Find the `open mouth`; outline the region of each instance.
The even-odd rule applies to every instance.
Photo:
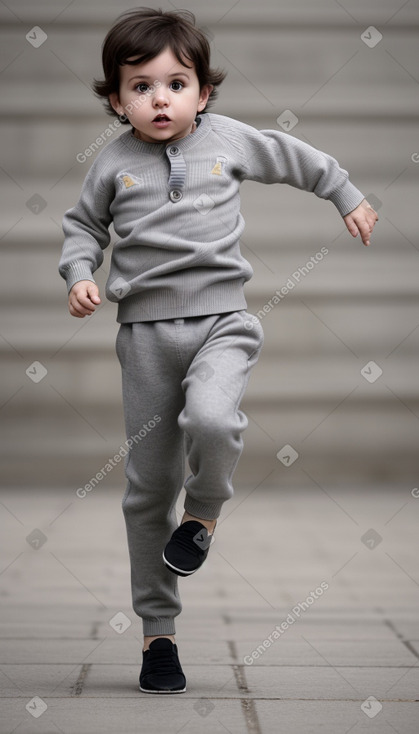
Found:
[[[158,123],[170,122],[170,118],[165,114],[158,114],[153,120],[153,122]]]

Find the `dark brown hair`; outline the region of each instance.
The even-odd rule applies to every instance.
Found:
[[[105,108],[108,114],[118,116],[108,100],[110,93],[119,93],[119,67],[126,64],[133,65],[144,63],[156,57],[167,47],[171,49],[180,63],[185,66],[185,60],[191,61],[194,65],[201,89],[206,83],[214,86],[203,113],[217,97],[218,87],[227,75],[223,70],[210,68],[210,45],[203,31],[196,27],[194,14],[187,10],[165,11],[148,8],[139,8],[125,12],[119,16],[105,38],[102,47],[102,62],[105,81],[94,80],[92,87],[97,96],[106,99]],[[129,123],[127,117],[121,116],[121,122]]]

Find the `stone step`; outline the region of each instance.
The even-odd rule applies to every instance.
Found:
[[[411,481],[418,469],[417,446],[417,418],[410,410],[419,411],[417,396],[408,409],[393,396],[378,406],[363,395],[362,387],[343,402],[334,405],[271,403],[269,411],[255,404],[247,395],[241,405],[249,421],[244,435],[245,447],[237,476],[238,481],[254,488],[268,477],[283,486],[307,482],[307,474],[319,483],[332,481],[345,482],[359,481],[366,478],[385,483]],[[116,486],[124,484],[123,472],[125,437],[122,407],[111,411],[104,407],[93,408],[82,404],[70,405],[57,394],[55,406],[44,406],[36,411],[29,411],[23,391],[2,409],[1,446],[2,480],[4,485],[59,486],[84,486],[118,453],[123,457],[114,459],[112,470],[104,471],[98,486]],[[277,456],[289,456],[289,445],[299,454],[293,465],[283,464]]]
[[[246,180],[241,187],[241,211],[245,220],[245,229],[241,238],[243,255],[248,258],[263,252],[270,258],[291,252],[296,253],[296,262],[315,254],[323,246],[341,250],[353,256],[357,246],[365,261],[367,252],[360,242],[359,236],[355,241],[347,232],[345,224],[337,211],[331,203],[287,185],[263,185]],[[73,186],[61,184],[53,187],[44,181],[27,180],[23,191],[18,191],[12,186],[1,185],[0,192],[4,209],[0,233],[2,252],[25,258],[32,251],[41,254],[45,251],[58,263],[64,238],[62,227],[64,212],[76,204],[80,195],[82,180]],[[376,182],[372,196],[379,199],[378,210],[380,221],[374,232],[373,242],[382,255],[389,256],[393,253],[395,266],[398,258],[416,252],[416,230],[408,214],[415,199],[414,181],[406,171],[402,181],[394,187],[391,198],[380,190],[383,184]],[[369,180],[360,180],[356,175],[351,178],[373,203]],[[110,226],[111,242],[118,239]],[[271,266],[275,269],[275,263],[268,263],[266,270]],[[36,195],[36,207],[31,200]],[[395,241],[398,248],[396,255]]]
[[[370,72],[359,77],[360,91],[371,82],[383,83],[382,66],[384,62],[389,75],[388,83],[408,82],[407,73],[398,65],[407,58],[413,61],[417,23],[407,26],[389,25],[374,50],[368,47],[361,38],[363,28],[350,25],[335,25],[332,32],[330,27],[318,26],[314,35],[312,27],[298,26],[293,29],[286,25],[274,23],[262,33],[256,33],[253,27],[220,25],[209,27],[213,66],[222,66],[228,75],[219,90],[230,86],[232,79],[237,77],[241,85],[252,86],[256,95],[265,96],[265,101],[273,102],[280,89],[291,89],[297,86],[298,92],[308,98],[319,89],[319,80],[328,83],[328,92],[332,89],[335,81],[328,82],[335,72],[339,72],[340,97],[344,97],[343,90],[348,80],[354,80],[359,64]],[[36,79],[37,83],[47,81],[38,78],[39,71],[48,67],[48,81],[64,84],[77,82],[80,92],[83,85],[88,91],[93,80],[102,75],[100,49],[107,27],[80,26],[77,33],[77,53],[74,53],[74,30],[64,24],[41,29],[47,37],[40,47],[35,47],[24,37],[28,27],[18,23],[9,25],[2,41],[3,65],[7,72],[4,82],[22,79],[22,70],[29,61],[25,78],[26,82]],[[278,72],[287,65],[287,74],[278,78]],[[63,86],[57,98],[64,102]],[[396,55],[396,62],[389,54]],[[414,74],[414,66],[409,70]]]
[[[212,33],[213,64],[224,68],[229,73],[220,90],[220,102],[227,112],[247,111],[255,104],[276,117],[286,108],[321,114],[371,116],[391,114],[393,118],[417,114],[418,102],[411,89],[414,83],[417,19],[406,19],[402,26],[390,23],[383,32],[383,38],[372,50],[361,39],[364,27],[340,21],[342,10],[338,8],[339,20],[332,29],[318,24],[316,35],[311,24],[295,26],[294,32],[279,19],[261,33],[243,25],[243,10],[240,4],[242,24],[215,24]],[[78,52],[74,54],[74,30],[64,24],[46,27],[47,39],[36,49],[26,40],[27,24],[10,24],[2,42],[5,73],[3,77],[3,115],[15,117],[23,113],[45,117],[45,98],[54,99],[54,115],[73,116],[97,114],[98,104],[91,91],[92,80],[101,76],[100,49],[105,31],[103,26],[94,28],[81,24],[77,31]],[[280,73],[286,67],[286,75]]]
[[[290,354],[294,356],[324,354],[329,356],[369,354],[373,335],[374,352],[380,356],[390,354],[410,333],[414,343],[417,324],[417,302],[413,299],[377,299],[365,301],[361,298],[345,299],[312,298],[308,299],[290,294],[267,312],[260,313],[260,318],[265,334],[265,341],[271,354]],[[14,303],[4,314],[2,324],[2,355],[14,352],[30,355],[42,354],[52,358],[64,349],[80,358],[80,353],[93,354],[97,350],[112,350],[118,325],[116,321],[116,305],[105,300],[93,317],[75,319],[68,313],[65,299],[60,307],[53,305],[47,308],[33,306],[29,311],[27,304]],[[248,312],[257,314],[263,310],[263,303],[248,298]]]
[[[417,263],[417,228],[411,211],[416,211],[417,147],[416,40],[419,21],[419,4],[383,0],[372,14],[369,5],[344,3],[265,0],[262,11],[252,0],[243,0],[229,8],[220,0],[205,5],[193,0],[187,4],[210,34],[214,64],[228,71],[213,112],[234,116],[260,129],[281,129],[276,118],[287,109],[299,118],[291,134],[336,157],[360,189],[378,202],[380,222],[369,250],[348,235],[332,206],[288,187],[264,187],[248,181],[242,185],[243,212],[247,224],[240,248],[256,272],[246,287],[249,312],[262,312],[266,344],[242,404],[249,421],[237,480],[254,487],[269,475],[279,485],[307,482],[307,474],[332,480],[410,481],[417,470]],[[125,440],[118,361],[114,351],[116,306],[106,301],[92,320],[74,320],[67,313],[65,285],[57,271],[62,242],[61,217],[77,200],[84,177],[100,146],[95,140],[103,134],[110,140],[125,130],[125,126],[105,135],[114,119],[105,115],[90,86],[94,77],[101,77],[100,46],[107,30],[121,9],[106,0],[79,3],[20,0],[19,4],[0,3],[2,25],[1,89],[3,110],[0,133],[3,144],[0,190],[4,210],[1,229],[2,259],[0,299],[3,307],[0,349],[5,365],[2,381],[0,447],[4,481],[13,486],[80,486],[94,476]],[[274,292],[288,283],[324,245],[331,252],[273,305]],[[285,467],[275,455],[287,443],[300,454],[293,466]],[[373,49],[364,44],[360,34],[372,24],[384,35]],[[372,384],[362,376],[361,369],[372,360],[384,371]],[[124,485],[121,462],[99,485]],[[48,35],[37,49],[25,37],[37,25]],[[110,247],[96,276],[102,293],[109,269]]]
[[[331,83],[327,92],[320,93],[320,85],[315,82],[296,88],[285,83],[273,88],[259,81],[260,89],[253,93],[261,100],[263,114],[270,120],[268,127],[274,127],[277,118],[285,110],[292,110],[297,117],[335,122],[340,119],[361,120],[379,122],[380,117],[387,117],[387,122],[405,121],[409,123],[414,121],[418,114],[418,103],[412,92],[412,83],[407,72],[400,72],[391,83],[391,101],[388,84],[375,80],[369,80],[369,86],[361,87],[357,77],[365,72],[365,62],[360,60],[352,72],[353,78],[345,84],[335,88]],[[35,89],[20,81],[22,70],[18,70],[17,81],[2,79],[3,119],[13,122],[28,114],[32,120],[82,121],[99,122],[100,132],[105,131],[110,123],[117,118],[100,115],[101,103],[94,96],[90,88],[91,78],[84,82],[76,81],[72,78],[47,82],[37,79]],[[220,90],[217,103],[208,110],[251,122],[252,108],[246,99],[254,85],[235,77],[231,73],[231,81],[225,80]],[[57,100],[54,109],[47,115],[45,111],[45,97]],[[375,86],[374,96],[370,95],[370,84]],[[269,92],[271,98],[266,98],[265,89]]]
[[[97,101],[90,117],[79,115],[74,119],[66,114],[59,120],[41,117],[32,125],[28,125],[26,118],[20,114],[15,119],[4,117],[0,122],[0,134],[3,144],[0,185],[7,195],[7,190],[16,180],[16,196],[19,187],[42,186],[45,192],[54,186],[69,187],[75,197],[96,155],[110,142],[129,129],[126,125],[118,125],[118,120],[102,113]],[[416,168],[410,157],[417,149],[417,120],[419,113],[419,105],[416,111],[403,120],[403,136],[394,136],[396,125],[401,123],[387,114],[373,121],[342,115],[328,119],[333,110],[319,112],[317,117],[303,109],[298,115],[299,121],[289,134],[339,159],[340,165],[350,171],[352,179],[356,176],[370,177],[376,184],[382,181],[386,185],[405,169],[405,175],[414,177]],[[276,120],[282,108],[258,115],[246,109],[234,110],[218,101],[213,112],[233,117],[260,130],[269,129],[282,131]],[[365,156],[365,145],[368,145],[369,155]]]
[[[264,346],[255,371],[256,376],[250,381],[247,393],[253,402],[268,411],[271,404],[303,405],[307,403],[333,405],[351,390],[357,388],[359,394],[378,404],[385,403],[391,398],[392,390],[409,404],[417,397],[417,366],[414,359],[418,346],[418,333],[409,334],[398,352],[386,354],[375,345],[372,353],[366,346],[359,354],[352,353],[339,341],[330,336],[329,344],[322,349],[313,338],[313,346],[306,344],[306,350],[291,349],[283,339],[271,339],[274,335],[266,329]],[[27,406],[50,406],[55,403],[57,391],[76,404],[93,406],[106,405],[110,407],[120,404],[120,369],[113,345],[106,349],[87,345],[84,351],[76,351],[73,340],[52,356],[39,349],[18,354],[12,350],[2,359],[5,369],[2,379],[1,405],[24,388]],[[117,330],[112,323],[109,329],[113,343]]]
[[[354,23],[370,25],[371,21],[371,8],[359,2],[351,5],[350,10],[341,3],[331,3],[327,0],[317,0],[315,5],[309,0],[299,0],[298,5],[290,0],[283,0],[280,5],[276,0],[264,0],[263,11],[250,0],[241,0],[239,9],[232,6],[226,11],[225,0],[215,0],[210,4],[204,5],[198,0],[189,0],[188,9],[195,13],[199,25],[209,24],[213,23],[217,29],[225,27],[235,28],[240,27],[258,29],[270,28],[274,22],[284,27],[311,28],[318,26],[326,28],[342,25],[355,28]],[[17,9],[10,3],[0,5],[0,20],[6,25],[21,23],[45,23],[55,27],[77,28],[81,30],[89,25],[95,28],[106,30],[122,9],[118,9],[111,0],[89,0],[89,3],[69,3],[65,0],[57,0],[52,8],[50,0],[38,0],[35,8],[31,0],[21,0]],[[374,22],[379,26],[405,26],[410,29],[414,23],[419,23],[419,9],[415,3],[405,3],[396,7],[392,0],[383,0],[374,9]]]
[[[241,187],[241,209],[246,225],[242,238],[243,254],[250,257],[259,247],[276,251],[279,257],[284,247],[307,253],[309,257],[324,245],[329,247],[335,242],[352,254],[360,240],[354,240],[347,232],[344,222],[333,205],[309,193],[284,184],[262,185],[253,181],[244,181]],[[0,193],[4,210],[0,235],[3,251],[20,253],[20,247],[25,255],[28,247],[40,252],[46,247],[56,249],[58,263],[63,240],[62,221],[65,211],[75,205],[78,200],[87,169],[76,164],[60,177],[42,178],[27,175],[21,181],[13,177],[14,171],[2,171],[0,177]],[[351,180],[375,205],[381,220],[374,232],[374,241],[382,252],[394,253],[394,262],[408,253],[417,251],[417,232],[410,212],[415,208],[417,165],[409,158],[413,145],[407,144],[399,157],[399,165],[394,161],[392,169],[376,178],[345,161],[340,162],[351,169]],[[365,248],[361,245],[360,249],[365,256]],[[77,177],[71,180],[71,173]]]
[[[270,312],[274,304],[269,305],[269,299],[278,295],[282,304],[291,295],[309,299],[325,298],[339,302],[343,299],[350,309],[357,298],[362,298],[364,302],[377,303],[398,299],[405,303],[410,300],[414,303],[417,297],[418,268],[416,251],[413,247],[396,257],[389,238],[391,228],[387,227],[387,246],[384,251],[382,238],[368,249],[357,242],[354,250],[351,238],[344,243],[344,235],[331,245],[308,249],[309,237],[305,243],[296,238],[285,246],[279,245],[276,249],[261,242],[253,244],[252,238],[246,235],[246,242],[251,242],[251,249],[242,244],[241,249],[243,255],[252,265],[255,274],[245,286],[245,293],[252,301],[252,307],[262,308],[266,303],[266,311]],[[67,295],[66,284],[58,272],[59,252],[57,245],[39,250],[34,242],[32,246],[14,250],[10,248],[3,250],[0,301],[5,307],[16,300],[21,305],[30,303],[43,320],[43,310],[47,311],[53,302],[60,311],[65,306]],[[94,275],[104,299],[112,244],[106,254],[106,261]],[[4,315],[5,322],[14,317],[11,313]],[[16,275],[18,271],[19,289],[16,289]],[[386,228],[387,222],[380,230],[381,235]]]

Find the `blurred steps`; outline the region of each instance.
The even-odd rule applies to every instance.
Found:
[[[260,313],[266,342],[242,404],[249,420],[243,457],[236,472],[237,481],[253,488],[267,476],[272,484],[307,482],[307,474],[320,482],[413,482],[418,470],[418,262],[419,242],[416,223],[418,162],[411,156],[418,152],[417,40],[419,5],[385,0],[373,10],[359,0],[350,3],[263,0],[263,8],[248,0],[229,7],[219,0],[205,7],[194,1],[187,4],[210,34],[214,64],[229,72],[212,111],[235,117],[260,129],[280,129],[276,117],[289,108],[300,120],[290,133],[337,158],[352,180],[379,209],[379,220],[370,249],[350,237],[334,206],[292,188],[245,182],[242,187],[242,209],[246,224],[240,249],[255,271],[245,289],[249,312]],[[12,486],[81,486],[94,476],[125,440],[118,361],[113,348],[117,332],[116,307],[104,298],[111,248],[96,276],[102,295],[102,306],[91,320],[75,320],[67,313],[65,284],[57,272],[62,242],[61,217],[76,201],[94,154],[80,164],[77,155],[95,147],[95,140],[116,121],[105,114],[89,88],[93,78],[100,76],[100,44],[115,15],[132,6],[100,0],[78,3],[20,0],[18,6],[0,3],[2,92],[0,194],[3,204],[0,238],[2,251],[0,352],[2,359],[0,443],[3,481]],[[287,443],[300,454],[293,466],[285,467],[275,455]],[[371,24],[384,35],[375,48],[368,48],[360,36]],[[48,39],[36,49],[24,37],[35,26],[41,26]],[[368,382],[360,371],[373,360],[383,372],[374,382]],[[124,484],[121,462],[100,486]],[[324,246],[329,252],[308,274],[300,272]],[[47,372],[38,383],[30,378],[33,362],[39,362]],[[275,306],[269,307],[270,298],[292,281],[294,285]],[[109,140],[130,128],[121,125]]]

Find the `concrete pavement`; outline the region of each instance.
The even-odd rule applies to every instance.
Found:
[[[58,734],[112,734],[200,732],[250,734],[340,734],[368,732],[417,734],[419,717],[419,577],[417,569],[419,500],[413,487],[384,488],[381,492],[338,487],[321,487],[314,483],[304,488],[263,486],[236,489],[235,497],[224,506],[209,557],[197,574],[178,582],[184,609],[176,622],[176,639],[187,682],[186,694],[153,696],[138,691],[142,636],[141,623],[131,609],[128,555],[120,501],[124,490],[102,490],[99,486],[82,500],[74,491],[4,490],[0,503],[1,583],[0,734]],[[178,503],[179,520],[183,510],[183,492]]]

